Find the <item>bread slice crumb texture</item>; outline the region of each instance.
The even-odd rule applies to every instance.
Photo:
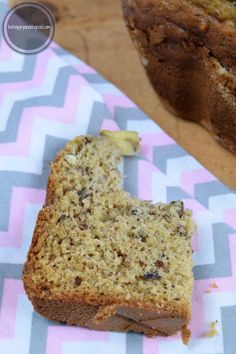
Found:
[[[74,298],[89,294],[95,297],[112,297],[117,299],[156,303],[160,301],[173,301],[177,303],[190,303],[193,282],[191,237],[195,229],[190,210],[185,210],[182,201],[175,201],[169,204],[160,203],[154,205],[149,202],[136,199],[122,189],[121,184],[122,177],[116,167],[125,153],[112,139],[105,134],[98,137],[90,136],[81,136],[68,143],[58,155],[51,167],[52,171],[49,178],[46,204],[39,215],[32,244],[24,271],[24,282],[38,295],[52,297],[58,294],[68,294]],[[133,154],[137,150],[139,141],[130,139],[137,142],[133,146]]]

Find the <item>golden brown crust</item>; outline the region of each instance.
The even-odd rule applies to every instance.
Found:
[[[48,206],[54,203],[54,197],[56,186],[56,173],[60,171],[60,169],[58,165],[58,163],[60,160],[61,156],[61,152],[59,152],[56,157],[52,165],[51,165],[53,168],[50,173],[47,184],[45,201],[45,205]]]
[[[157,335],[167,336],[175,334],[184,327],[187,321],[182,318],[173,318],[166,312],[162,312],[158,313],[141,310],[135,307],[122,306],[115,309],[115,312],[104,318],[103,320],[97,321],[96,317],[101,307],[84,303],[80,303],[56,300],[42,299],[35,297],[32,300],[35,310],[44,316],[51,320],[64,322],[70,325],[78,325],[96,330],[123,331],[131,331],[140,332],[150,337]],[[147,319],[147,315],[152,317],[151,319]]]
[[[154,87],[163,99],[167,101],[171,111],[184,118],[196,121],[204,126],[225,146],[232,151],[236,152],[236,26],[226,21],[221,22],[208,14],[200,7],[195,6],[184,0],[173,0],[169,1],[159,0],[123,0],[124,16],[130,33],[135,45],[139,52],[150,79]]]

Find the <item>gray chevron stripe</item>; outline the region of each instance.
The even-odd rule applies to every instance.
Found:
[[[115,107],[114,112],[114,118],[117,124],[120,128],[121,129],[127,129],[127,122],[131,120],[145,120],[149,119],[145,113],[136,107],[132,108]]]
[[[54,48],[52,49],[54,53],[55,53],[60,56],[68,55],[73,56],[70,52],[65,49],[61,47],[56,47],[58,48]],[[74,57],[77,59],[75,56]]]
[[[43,157],[44,164],[43,165],[42,174],[40,175],[28,173],[7,171],[5,172],[0,172],[0,183],[1,187],[0,204],[0,230],[5,231],[8,229],[8,225],[10,205],[11,201],[12,187],[23,187],[32,188],[45,189],[48,175],[50,171],[50,168],[48,162],[53,161],[58,151],[63,148],[67,141],[66,139],[56,138],[58,137],[47,136],[45,140],[44,152]]]
[[[0,263],[0,305],[2,301],[3,288],[4,284],[4,279],[7,278],[17,279],[21,279],[22,275],[22,267],[24,267],[20,264],[14,264]],[[1,305],[0,307],[1,309]]]
[[[179,200],[187,198],[191,198],[182,188],[178,187],[168,187],[166,188],[167,192],[167,202],[170,202],[175,200]]]
[[[37,57],[38,56],[33,54],[31,55],[24,55],[24,62],[21,71],[11,72],[6,72],[0,73],[0,83],[18,82],[31,80],[33,76],[35,68]]]
[[[231,267],[231,263],[230,250],[228,236],[231,232],[232,233],[236,232],[225,223],[216,223],[212,225],[213,231],[214,248],[215,260],[215,264],[198,265],[193,268],[193,271],[195,280],[201,279],[205,279],[219,277],[226,277],[232,275]]]
[[[8,277],[6,278],[20,279],[22,275],[22,265],[20,264],[16,264],[0,263],[0,274],[1,278],[3,278]]]
[[[141,159],[137,156],[135,156],[130,157],[125,157],[124,162],[124,177],[125,175],[124,182],[124,189],[128,192],[134,197],[138,197],[138,192],[137,188],[138,184],[138,172],[137,174],[138,161]]]
[[[46,353],[47,336],[48,332],[48,328],[54,326],[60,326],[64,325],[62,323],[50,321],[45,318],[36,312],[34,310],[32,316],[31,334],[30,341],[29,354],[39,354]]]
[[[48,106],[53,107],[51,106],[58,107],[63,107],[69,79],[71,75],[79,75],[77,71],[73,67],[67,66],[69,67],[64,67],[59,69],[57,78],[55,82],[52,94],[43,96],[34,97],[20,101],[14,103],[13,107],[8,119],[7,126],[4,132],[0,132],[0,142],[11,142],[16,140],[18,129],[19,124],[22,114],[23,110],[27,107]]]
[[[82,75],[89,83],[94,84],[106,84],[108,83],[106,79],[102,76],[99,74],[95,73],[91,73],[89,74],[82,74]]]
[[[0,22],[2,25],[5,16],[8,10],[8,8],[6,4],[1,2],[0,3]],[[1,29],[0,34],[0,41],[5,39],[3,37],[3,32]],[[1,42],[0,44],[1,46]]]
[[[143,341],[143,337],[141,334],[135,333],[127,333],[126,336],[126,354],[142,354],[143,352],[142,347],[143,347],[142,343]]]
[[[107,107],[105,103],[100,102],[96,102],[93,106],[92,112],[91,114],[88,128],[87,133],[93,135],[98,135],[100,130],[101,130],[101,126],[104,119],[109,119],[111,118],[111,114]]]
[[[188,156],[187,152],[181,147],[176,144],[171,145],[154,147],[153,150],[153,162],[162,172],[166,173],[167,165],[167,161],[170,159],[180,158],[186,156]]]
[[[42,175],[31,174],[27,173],[7,171],[5,172],[0,172],[1,195],[0,196],[0,211],[1,209],[0,218],[0,231],[7,231],[8,227],[9,212],[11,200],[12,190],[12,186],[19,187],[36,188],[41,189],[45,188],[46,182],[46,177],[48,172],[46,172],[49,168],[45,162],[45,168]]]
[[[208,182],[200,184],[196,184],[195,187],[195,198],[206,207],[208,208],[209,206],[209,198],[213,196],[218,196],[220,195],[232,193],[229,188],[228,188],[222,183],[218,181],[211,181],[213,182]]]
[[[32,317],[31,332],[29,354],[41,354],[46,352],[46,346],[47,338],[48,326],[52,324],[47,320],[43,317],[34,311],[33,312]]]
[[[226,307],[222,307],[221,310],[222,324],[223,332],[224,350],[224,354],[235,354],[236,352],[236,306],[230,306]]]

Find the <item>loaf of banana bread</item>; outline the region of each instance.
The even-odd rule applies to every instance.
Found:
[[[206,127],[224,146],[236,153],[236,2],[223,0],[123,0],[124,17],[135,46],[138,50],[143,64],[155,89],[171,111],[182,117],[199,123]]]

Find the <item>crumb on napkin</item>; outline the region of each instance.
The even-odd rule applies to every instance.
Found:
[[[214,321],[210,323],[210,327],[209,331],[204,334],[205,337],[211,337],[215,336],[219,333],[216,329],[216,327],[218,323],[217,319],[216,321]]]

